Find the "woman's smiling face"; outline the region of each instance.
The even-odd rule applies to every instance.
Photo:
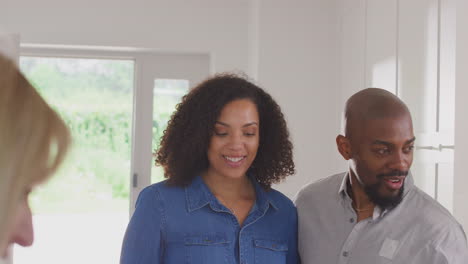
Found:
[[[246,172],[250,167],[255,159],[259,145],[259,121],[259,114],[256,106],[250,99],[239,99],[230,102],[224,106],[215,124],[213,133],[207,153],[209,164],[208,173],[214,175],[223,177],[236,178],[244,177]]]

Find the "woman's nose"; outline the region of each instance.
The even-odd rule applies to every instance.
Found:
[[[26,200],[18,209],[15,221],[12,236],[9,243],[13,244],[15,243],[24,246],[31,246],[34,240],[34,236],[32,218],[32,214],[29,206]]]
[[[243,147],[244,143],[243,138],[241,133],[235,133],[231,136],[230,140],[229,145],[231,149],[239,149]]]

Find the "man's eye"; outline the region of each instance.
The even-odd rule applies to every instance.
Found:
[[[376,151],[378,154],[383,155],[388,154],[390,152],[389,149],[384,148],[386,149],[379,149]]]
[[[410,147],[409,145],[406,149],[405,147],[405,152],[409,153],[410,152],[414,150],[414,146],[412,144]]]

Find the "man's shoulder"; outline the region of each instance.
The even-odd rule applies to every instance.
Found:
[[[312,199],[316,197],[320,197],[323,199],[324,196],[333,196],[338,195],[338,191],[343,180],[343,178],[347,173],[340,173],[328,177],[317,180],[308,184],[301,189],[296,196],[295,200],[296,204],[302,200],[308,200]]]
[[[436,218],[432,222],[439,222],[437,221],[445,219],[448,221],[454,221],[455,219],[449,211],[436,200],[425,192],[416,186],[413,186],[412,194],[410,194],[408,203],[411,204],[410,208],[419,208],[418,213],[425,217],[431,215],[430,219]]]
[[[418,187],[414,186],[410,197],[408,210],[414,213],[420,226],[429,232],[431,231],[440,235],[444,235],[451,232],[460,233],[464,236],[464,232],[462,227],[451,213],[443,206],[437,201],[429,195],[420,189]]]

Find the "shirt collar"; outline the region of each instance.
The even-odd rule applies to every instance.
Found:
[[[345,173],[341,183],[340,187],[338,191],[338,194],[343,198],[347,197],[351,198],[349,194],[347,192],[347,184],[349,177],[349,172]]]
[[[342,199],[350,199],[352,202],[352,199],[348,193],[347,190],[347,184],[349,177],[349,172],[348,172],[346,173],[345,173],[343,178],[338,192]],[[405,202],[405,198],[409,192],[413,189],[414,184],[414,180],[411,171],[409,171],[404,183],[403,199],[401,203]],[[389,211],[388,209],[384,210],[378,206],[376,206],[374,210],[373,219],[374,220],[378,218],[379,217],[383,217]]]
[[[199,209],[209,204],[214,211],[222,212],[226,211],[226,208],[220,204],[220,203],[206,185],[200,175],[198,175],[192,180],[191,184],[185,187],[186,199],[188,213]],[[253,185],[255,189],[256,195],[255,207],[263,213],[267,210],[270,205],[276,210],[278,209],[274,202],[269,196],[265,190],[259,184],[254,178],[249,176],[252,181]]]
[[[208,188],[200,176],[197,176],[192,180],[191,184],[185,187],[187,210],[190,212],[201,208],[212,202],[212,195]]]

